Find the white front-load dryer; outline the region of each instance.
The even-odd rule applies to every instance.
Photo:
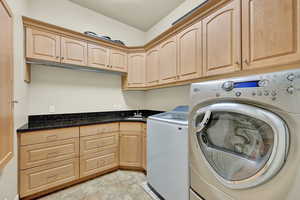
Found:
[[[191,199],[195,199],[195,194],[199,199],[212,200],[251,200],[255,199],[270,200],[295,200],[300,199],[300,134],[300,70],[286,71],[238,78],[193,84],[191,88],[191,110],[189,116],[189,149],[190,179]]]

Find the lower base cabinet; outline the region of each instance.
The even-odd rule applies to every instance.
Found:
[[[119,166],[119,160],[118,151],[117,147],[112,149],[104,150],[103,152],[92,154],[87,155],[82,158],[80,158],[80,178],[84,178],[84,177],[99,173]]]
[[[38,194],[50,192],[53,188],[66,186],[86,180],[91,176],[107,172],[118,168],[144,170],[146,169],[146,127],[145,123],[139,122],[121,122],[119,123],[111,123],[70,128],[41,131],[37,131],[21,134],[19,138],[19,160],[20,164],[19,171],[19,192],[21,198],[31,199],[35,199]]]
[[[42,166],[20,171],[20,197],[22,198],[54,187],[79,179],[79,159],[77,158],[75,159],[67,160],[58,162],[54,162],[54,163]]]

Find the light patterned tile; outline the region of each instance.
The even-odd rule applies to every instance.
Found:
[[[128,171],[121,170],[108,174],[69,188],[57,192],[41,198],[38,200],[152,200],[143,189],[140,184],[146,180],[145,175],[140,172]]]

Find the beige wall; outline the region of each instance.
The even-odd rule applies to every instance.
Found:
[[[88,31],[92,31],[102,35],[108,35],[112,37],[112,39],[119,39],[125,42],[128,46],[132,46],[143,45],[145,41],[145,32],[141,31],[137,29],[100,14],[88,9],[75,4],[68,0],[23,0],[28,2],[28,9],[27,16],[32,18],[67,28],[77,31],[81,32]]]
[[[27,108],[28,102],[27,97],[28,89],[27,84],[24,83],[23,78],[24,55],[23,48],[23,32],[22,25],[21,16],[25,13],[26,9],[26,5],[24,0],[6,0],[10,7],[13,13],[14,17],[14,81],[14,89],[15,99],[20,102],[15,106],[14,113],[14,121],[15,129],[21,126],[26,122],[27,114]],[[2,171],[0,171],[0,200],[5,200],[6,197],[7,200],[11,200],[15,199],[18,191],[17,190],[17,140],[16,133],[14,133],[14,157]]]
[[[192,9],[204,2],[206,0],[186,0],[179,6],[170,13],[156,24],[149,30],[146,33],[146,42],[148,42],[166,30],[172,26],[172,23],[181,17]]]
[[[182,86],[167,88],[157,89],[148,91],[145,95],[145,107],[146,109],[157,110],[162,110],[167,111],[171,110],[179,105],[188,105],[189,103],[189,95],[190,85],[184,85],[186,86]]]
[[[42,66],[32,66],[32,81],[30,85],[29,114],[45,114],[49,113],[49,105],[54,105],[56,110],[55,113],[91,112],[117,110],[130,109],[138,109],[143,108],[144,96],[144,92],[140,91],[136,91],[122,92],[121,85],[121,77],[119,74],[90,72],[73,70]]]

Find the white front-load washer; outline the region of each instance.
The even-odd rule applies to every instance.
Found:
[[[295,200],[300,199],[300,100],[300,70],[291,70],[266,74],[237,78],[192,84],[191,89],[191,97],[189,119],[189,143],[190,193],[190,199],[221,200]]]

